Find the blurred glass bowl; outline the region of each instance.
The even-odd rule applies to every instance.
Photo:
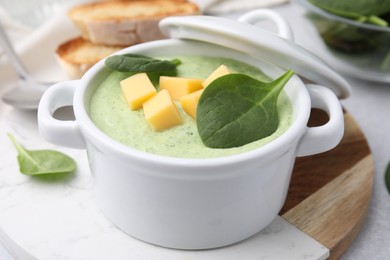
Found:
[[[59,12],[65,10],[71,6],[78,3],[87,2],[91,0],[0,0],[0,11],[4,12],[9,18],[16,22],[20,24],[28,27],[33,28],[37,27],[55,15]]]
[[[307,11],[306,16],[314,25],[326,46],[328,51],[333,57],[328,62],[342,72],[358,78],[382,82],[390,82],[390,28],[367,24],[358,22],[335,15],[325,11],[315,6],[307,0],[297,0]]]

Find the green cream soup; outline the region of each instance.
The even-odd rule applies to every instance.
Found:
[[[153,130],[144,117],[143,110],[141,109],[134,111],[128,107],[121,92],[120,81],[129,76],[123,73],[117,72],[112,72],[101,84],[97,89],[93,95],[90,104],[90,117],[99,129],[112,138],[125,145],[143,151],[155,154],[174,157],[191,158],[209,158],[226,156],[241,153],[252,150],[273,140],[285,132],[291,123],[292,119],[292,106],[286,94],[282,92],[278,100],[279,126],[277,130],[270,136],[240,147],[224,149],[219,149],[209,148],[204,145],[199,137],[195,121],[182,110],[178,101],[177,104],[184,123],[163,131],[157,132]],[[177,68],[179,77],[205,78],[218,67],[222,64],[226,65],[233,73],[242,73],[263,81],[271,80],[260,70],[250,65],[231,59],[200,56],[181,56],[176,58],[180,59],[182,63]]]

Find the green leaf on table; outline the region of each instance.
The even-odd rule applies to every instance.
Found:
[[[390,195],[390,162],[389,162],[386,169],[385,176],[385,184]]]
[[[105,61],[105,65],[112,70],[121,72],[132,73],[139,73],[146,72],[144,73],[153,72],[175,72],[178,61],[177,59],[173,60],[174,61],[162,60],[156,59],[142,55],[134,54],[126,54],[124,55],[115,55],[108,57]]]
[[[76,168],[76,164],[74,160],[70,157],[60,152],[52,150],[28,150],[21,146],[12,135],[8,133],[7,135],[11,140],[18,152],[17,160],[18,160],[20,172],[24,174],[33,176],[36,175],[54,174],[65,173],[69,173],[73,172]]]
[[[211,148],[228,148],[241,146],[268,136],[274,133],[278,127],[279,121],[277,107],[277,100],[280,93],[285,85],[295,73],[290,70],[272,82],[263,82],[243,74],[229,74],[218,78],[205,88],[198,103],[196,120],[199,134],[204,144]]]

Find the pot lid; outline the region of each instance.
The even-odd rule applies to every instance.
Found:
[[[350,86],[346,80],[333,70],[323,61],[318,57],[292,41],[281,37],[276,34],[258,27],[251,24],[221,17],[205,16],[200,15],[198,16],[187,16],[169,17],[162,20],[159,25],[162,32],[171,38],[198,40],[216,44],[237,50],[246,53],[251,56],[271,63],[286,70],[291,69],[296,73],[311,81],[329,88],[341,99],[348,97],[351,91]]]

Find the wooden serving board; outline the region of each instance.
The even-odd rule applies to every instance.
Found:
[[[345,252],[362,227],[371,196],[374,174],[374,164],[368,144],[362,132],[350,114],[344,111],[345,125],[345,133],[340,145],[328,152],[312,156],[297,158],[293,172],[289,191],[286,202],[280,214],[286,220],[331,250],[329,259],[337,259]],[[314,109],[309,123],[310,126],[320,125],[327,121],[327,116],[324,112]]]

